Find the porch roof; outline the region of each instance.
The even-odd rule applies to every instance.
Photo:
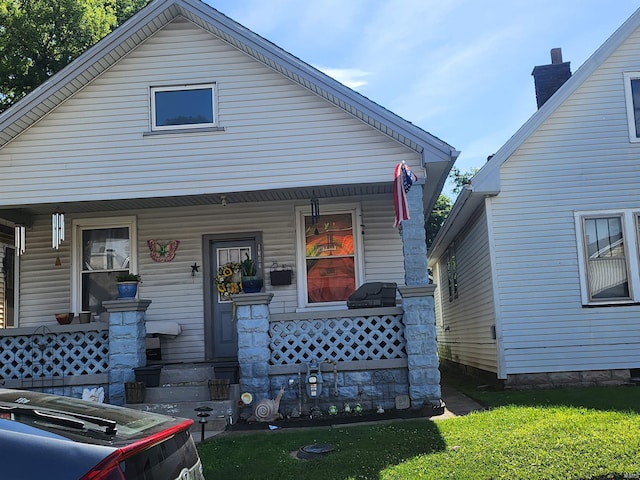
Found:
[[[315,187],[266,190],[228,193],[164,197],[120,199],[93,201],[80,201],[64,203],[45,203],[30,205],[14,206],[10,208],[0,208],[0,218],[12,222],[31,225],[31,217],[35,215],[48,215],[56,209],[61,209],[68,213],[89,213],[103,211],[113,212],[136,209],[180,207],[203,205],[221,204],[223,195],[229,204],[256,202],[308,200],[314,197],[320,199],[327,198],[357,196],[377,194],[391,194],[393,189],[392,181],[384,183],[368,184],[335,185]]]

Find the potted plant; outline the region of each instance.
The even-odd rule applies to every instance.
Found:
[[[242,286],[245,293],[257,293],[261,291],[263,284],[263,279],[257,275],[257,268],[254,260],[250,258],[248,254],[245,252],[246,258],[240,264]]]
[[[141,284],[141,279],[140,275],[128,272],[119,274],[116,278],[118,291],[118,299],[132,299],[136,296],[139,282]]]

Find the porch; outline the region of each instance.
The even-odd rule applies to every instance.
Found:
[[[240,386],[231,390],[239,397],[230,399],[236,404],[241,393],[248,392],[256,400],[275,397],[281,386],[285,388],[280,410],[287,415],[308,414],[311,408],[326,409],[330,404],[359,403],[366,409],[396,408],[397,402],[413,408],[439,404],[440,398],[440,379],[435,349],[433,313],[433,286],[421,287],[399,287],[403,298],[402,308],[395,307],[274,314],[269,313],[269,303],[274,295],[270,293],[244,294],[233,297],[237,307],[238,357],[240,368]],[[85,388],[104,387],[106,402],[124,404],[124,384],[134,380],[134,368],[146,366],[144,314],[150,302],[143,300],[116,300],[107,303],[109,322],[0,330],[1,377],[5,387],[39,390],[80,398]],[[316,365],[320,388],[317,396],[310,396],[306,390],[310,365]],[[189,400],[181,394],[172,399],[175,404]],[[241,413],[250,414],[250,408]]]

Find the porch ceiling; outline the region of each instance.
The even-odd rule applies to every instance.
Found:
[[[0,218],[12,222],[30,224],[29,218],[36,215],[49,214],[56,209],[60,209],[67,213],[86,213],[108,211],[119,211],[154,208],[181,207],[201,205],[221,204],[223,194],[229,204],[256,202],[308,200],[315,196],[320,199],[324,198],[345,197],[392,193],[392,182],[359,185],[340,185],[240,192],[166,197],[136,198],[60,203],[46,203],[30,205],[20,205],[9,208],[0,208]]]

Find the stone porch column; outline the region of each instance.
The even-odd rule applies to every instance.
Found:
[[[406,194],[411,219],[401,223],[401,233],[403,245],[405,276],[405,286],[398,286],[402,298],[403,318],[408,359],[409,393],[413,408],[419,408],[424,404],[439,404],[441,399],[440,376],[437,349],[434,298],[435,284],[429,284],[427,264],[427,254],[422,185],[417,184]]]
[[[125,402],[125,383],[134,381],[134,368],[146,366],[146,349],[145,340],[146,334],[145,313],[152,300],[120,300],[104,301],[103,305],[109,315],[109,403],[122,406]]]
[[[250,392],[254,398],[254,402],[269,397],[269,371],[268,367],[270,358],[269,337],[269,322],[270,316],[269,305],[273,297],[273,293],[247,293],[233,296],[232,299],[236,306],[236,316],[238,339],[238,359],[240,374],[240,392]]]

